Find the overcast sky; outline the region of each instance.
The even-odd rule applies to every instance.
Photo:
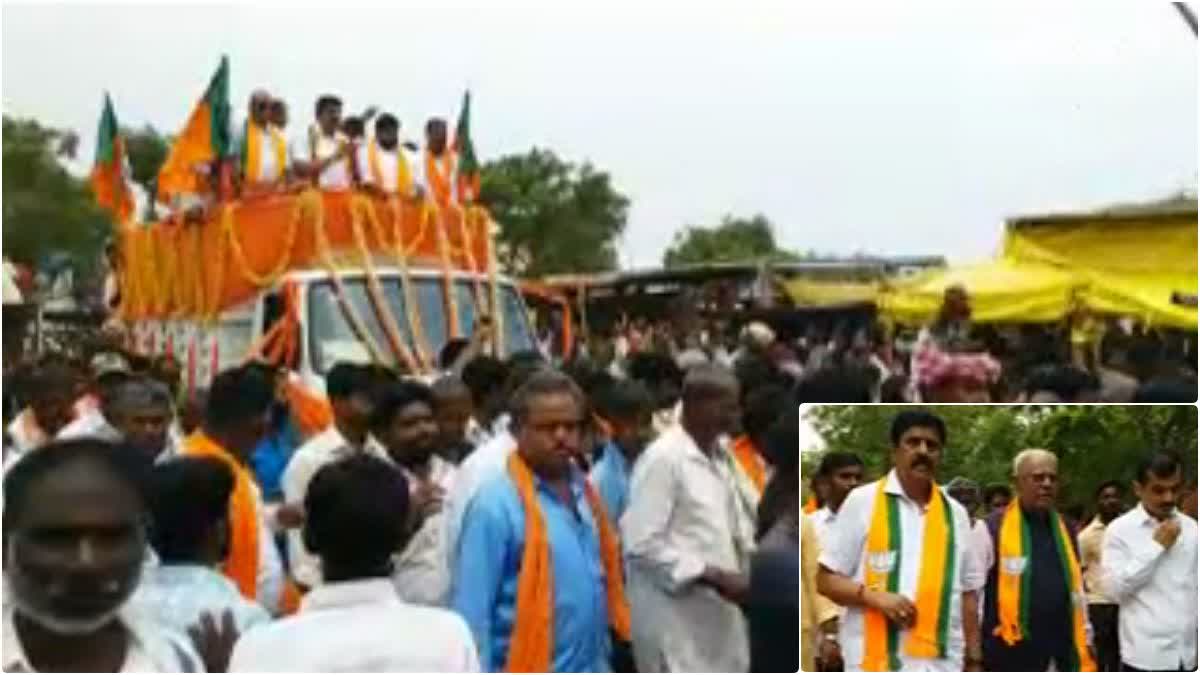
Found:
[[[410,134],[431,114],[454,117],[464,86],[474,90],[473,133],[483,159],[540,146],[604,169],[633,203],[621,252],[623,265],[656,265],[673,232],[685,224],[715,223],[724,214],[766,214],[784,246],[834,253],[944,254],[957,261],[995,253],[1004,217],[1014,214],[1156,197],[1195,183],[1197,167],[1196,41],[1168,3],[1006,3],[824,3],[732,4],[724,11],[693,4],[665,6],[601,3],[588,6],[377,6],[351,10],[334,6],[3,6],[3,110],[79,130],[86,161],[90,160],[103,91],[110,90],[122,124],[151,123],[170,132],[179,129],[223,53],[231,58],[232,95],[239,120],[250,89],[265,85],[291,103],[294,122],[307,122],[316,94],[336,91],[354,112],[374,103],[397,114]]]

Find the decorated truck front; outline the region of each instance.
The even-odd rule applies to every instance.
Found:
[[[287,365],[320,391],[328,368],[338,360],[370,361],[394,366],[414,376],[434,374],[438,353],[451,338],[468,338],[483,314],[493,318],[493,351],[501,355],[536,347],[521,295],[511,281],[497,273],[492,233],[494,224],[483,207],[450,205],[441,209],[427,201],[376,198],[357,193],[308,191],[292,195],[270,195],[222,205],[201,221],[130,226],[121,232],[121,317],[129,324],[132,347],[145,354],[172,353],[181,364],[188,389],[205,387],[216,372],[258,356]]]

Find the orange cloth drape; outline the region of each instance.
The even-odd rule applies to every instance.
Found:
[[[228,451],[203,432],[198,430],[186,439],[184,450],[185,455],[217,458],[229,466],[235,477],[234,489],[230,499],[230,538],[229,555],[222,568],[223,573],[235,583],[243,596],[251,600],[257,600],[257,576],[259,564],[259,523],[257,515],[258,504],[253,488],[253,478],[248,470]]]
[[[289,378],[286,384],[286,392],[289,407],[304,438],[309,438],[329,428],[333,422],[332,410],[328,400],[309,390],[299,382]]]
[[[525,543],[519,574],[515,618],[506,667],[508,672],[549,672],[553,664],[553,593],[554,587],[550,547],[543,513],[536,500],[533,473],[515,450],[509,457],[507,470],[516,487],[525,511]],[[602,561],[605,572],[608,613],[612,628],[621,639],[629,641],[631,633],[629,606],[625,596],[619,540],[598,494],[590,482],[585,481],[585,494],[598,529]]]
[[[766,482],[766,467],[762,458],[751,438],[744,434],[735,439],[732,445],[732,452],[738,464],[742,470],[749,478],[761,496]]]
[[[815,496],[810,496],[808,500],[805,504],[803,510],[804,514],[810,514],[816,512],[820,507],[817,502]]]

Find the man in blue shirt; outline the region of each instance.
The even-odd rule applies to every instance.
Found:
[[[648,389],[640,383],[628,379],[614,384],[602,398],[600,405],[602,415],[611,426],[611,440],[603,446],[601,457],[591,469],[590,478],[597,487],[610,519],[617,523],[624,512],[628,501],[630,472],[637,457],[654,437],[653,422],[654,403]]]
[[[552,624],[549,672],[609,671],[611,650],[605,574],[597,521],[585,495],[585,478],[573,462],[579,450],[585,410],[583,393],[568,377],[552,370],[534,374],[514,397],[513,423],[518,449],[511,462],[523,461],[532,474],[533,494],[538,513],[527,513],[512,467],[491,477],[473,497],[466,510],[455,564],[451,607],[465,618],[479,647],[481,667],[490,671],[505,671],[518,626],[517,593],[531,518],[541,518],[549,553],[550,573],[546,580],[553,588],[537,590],[549,594]]]

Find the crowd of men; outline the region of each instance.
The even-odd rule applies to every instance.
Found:
[[[955,285],[946,290],[940,314],[920,330],[890,329],[876,323],[811,321],[798,334],[794,327],[774,329],[758,321],[736,328],[713,311],[716,318],[699,319],[692,307],[678,306],[659,319],[623,319],[609,330],[592,331],[592,339],[580,345],[577,353],[619,375],[627,370],[631,354],[648,353],[670,358],[678,369],[704,362],[771,370],[783,385],[803,387],[806,402],[963,403],[1196,402],[1196,334],[1154,329],[1114,317],[1101,318],[1079,310],[1063,325],[990,325],[973,323],[969,290]]]
[[[313,429],[321,410],[300,409],[288,393],[295,376],[258,360],[219,373],[204,392],[180,392],[179,371],[167,358],[149,362],[105,346],[84,361],[53,355],[36,360],[6,380],[4,507],[3,669],[7,671],[287,671],[652,671],[788,672],[798,669],[800,495],[797,403],[792,390],[709,363],[663,376],[649,356],[634,357],[629,374],[618,378],[575,362],[564,373],[533,352],[500,359],[480,354],[428,385],[377,365],[338,363],[326,374],[327,425]]]
[[[393,195],[409,200],[428,198],[440,206],[452,203],[471,203],[477,196],[471,188],[459,181],[458,151],[449,137],[446,119],[434,116],[426,121],[422,145],[404,136],[398,117],[372,106],[359,115],[343,115],[343,100],[329,93],[316,98],[312,122],[303,126],[300,134],[290,130],[291,119],[288,104],[262,88],[252,92],[244,120],[229,131],[232,142],[229,155],[212,163],[192,167],[200,177],[200,193],[166,195],[175,214],[197,219],[212,217],[211,209],[219,198],[248,198],[315,187],[329,191],[362,190],[375,195]]]
[[[981,486],[961,476],[940,487],[934,480],[947,443],[945,424],[936,414],[915,410],[898,413],[891,426],[891,469],[877,481],[865,482],[863,459],[851,453],[827,452],[812,480],[815,500],[802,519],[802,645],[804,670],[835,671],[1192,671],[1197,667],[1197,508],[1195,482],[1187,480],[1180,455],[1150,450],[1137,467],[1131,487],[1137,502],[1126,509],[1126,484],[1113,480],[1096,487],[1094,517],[1082,523],[1057,509],[1059,477],[1056,454],[1044,449],[1023,450],[1012,460],[1014,494],[1007,485]]]

